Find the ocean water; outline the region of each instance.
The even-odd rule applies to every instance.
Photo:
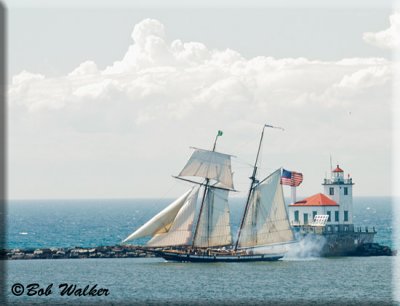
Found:
[[[206,304],[243,304],[247,305],[262,304],[311,304],[324,305],[328,304],[347,305],[383,305],[391,303],[391,257],[376,257],[364,258],[346,257],[337,259],[322,258],[309,260],[250,263],[175,263],[156,258],[126,259],[41,260],[11,261],[8,266],[8,277],[6,285],[10,304],[23,303],[54,304],[59,303],[74,304],[78,303],[89,304],[101,302],[118,305],[124,303],[145,305],[151,302],[155,304],[179,303],[190,305],[195,303]],[[96,284],[100,287],[109,289],[111,295],[99,297],[90,297],[60,296],[56,287],[50,296],[14,296],[8,291],[14,283],[20,283],[25,286],[31,283],[39,283],[43,288],[52,283],[56,285],[64,283],[77,284],[83,287],[88,284]]]
[[[10,201],[6,214],[7,229],[6,238],[7,248],[31,248],[80,246],[85,247],[104,245],[114,245],[119,243],[137,228],[169,204],[173,200],[165,199],[127,199],[125,200],[32,200]],[[361,197],[354,199],[354,214],[353,221],[356,227],[361,226],[375,227],[378,233],[375,237],[375,241],[392,247],[392,212],[391,199],[387,197]],[[233,233],[237,232],[240,217],[243,210],[244,199],[234,199],[230,203],[232,229]],[[139,244],[145,243],[146,239],[134,241]]]
[[[326,304],[349,305],[392,304],[392,271],[393,257],[353,257],[323,258],[314,257],[310,258],[290,258],[274,262],[246,263],[220,263],[204,264],[167,262],[159,258],[40,260],[18,260],[5,262],[7,267],[5,290],[8,304],[100,304],[171,304],[267,304]],[[119,242],[170,202],[167,200],[82,200],[10,201],[7,211],[7,248],[26,248],[113,245]],[[381,197],[371,198],[354,198],[354,226],[374,226],[377,231],[374,241],[397,248],[392,241],[392,214],[391,199]],[[60,296],[58,286],[63,283],[74,284],[83,287],[96,285],[109,290],[109,296]],[[44,296],[13,295],[10,288],[17,283],[26,286],[34,282],[44,288],[53,283],[52,295]],[[234,199],[231,204],[233,231],[236,231],[243,205],[243,200]]]

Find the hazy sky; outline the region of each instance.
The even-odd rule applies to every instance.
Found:
[[[281,6],[228,7],[140,6],[117,5],[113,6],[55,6],[28,7],[24,1],[18,1],[9,10],[8,21],[9,131],[9,198],[75,198],[174,197],[189,186],[170,177],[179,173],[191,153],[190,146],[211,148],[217,129],[224,130],[216,149],[234,155],[235,185],[245,196],[262,126],[267,123],[283,126],[287,131],[267,130],[263,149],[261,177],[279,167],[304,173],[304,181],[297,193],[306,196],[322,191],[321,183],[329,168],[329,156],[354,178],[354,195],[390,195],[391,143],[392,75],[394,64],[391,53],[399,44],[400,13],[394,13],[387,3],[379,7],[365,5],[318,7],[311,5],[299,7]]]

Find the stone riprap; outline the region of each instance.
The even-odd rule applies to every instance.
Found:
[[[66,259],[89,258],[123,258],[146,257],[154,257],[154,253],[148,252],[142,248],[134,246],[101,246],[99,247],[85,248],[81,247],[63,248],[49,248],[27,249],[20,249],[0,250],[0,259],[7,259],[16,260],[19,259]]]

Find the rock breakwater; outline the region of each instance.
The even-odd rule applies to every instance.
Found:
[[[155,257],[154,253],[149,252],[142,248],[141,247],[125,245],[126,246],[102,246],[90,248],[77,247],[67,248],[49,248],[27,249],[20,249],[0,250],[0,259],[8,259],[12,260],[25,259],[67,259],[90,258],[124,258],[147,257]]]
[[[129,258],[152,257],[156,257],[156,255],[150,250],[145,249],[140,246],[122,245],[118,245],[114,246],[103,246],[88,248],[81,247],[61,248],[48,248],[26,249],[18,249],[0,250],[0,259],[6,260],[49,259],[64,259],[95,258]],[[361,245],[353,252],[340,256],[393,256],[397,255],[397,251],[391,249],[390,247],[381,245],[377,243],[366,243]],[[324,256],[330,256],[328,254]]]

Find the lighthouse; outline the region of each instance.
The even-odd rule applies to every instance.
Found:
[[[378,255],[377,250],[381,247],[383,254],[387,249],[391,252],[390,248],[381,246],[373,242],[376,232],[374,227],[370,231],[366,225],[364,232],[361,226],[354,227],[353,220],[353,181],[349,174],[345,175],[344,171],[338,164],[330,173],[330,177],[324,179],[322,183],[323,189],[323,193],[318,193],[304,199],[291,204],[288,207],[290,223],[295,234],[301,239],[308,236],[321,247],[320,254],[327,256],[335,256],[363,254],[365,248],[365,254],[371,254]],[[320,240],[321,235],[324,239]]]
[[[345,180],[344,175],[344,171],[337,164],[337,167],[331,171],[331,179],[324,179],[323,185],[324,189],[324,194],[328,195],[334,201],[339,204],[339,212],[338,210],[339,218],[339,224],[343,226],[340,227],[345,230],[353,230],[353,199],[352,188],[354,184],[349,174]]]
[[[325,192],[313,195],[300,201],[298,201],[289,205],[289,215],[290,221],[293,227],[301,227],[311,225],[316,215],[327,215],[326,230],[328,232],[354,232],[353,217],[353,197],[352,188],[354,184],[349,175],[346,179],[344,176],[344,172],[338,164],[337,167],[331,171],[331,177],[324,179],[322,184]]]

